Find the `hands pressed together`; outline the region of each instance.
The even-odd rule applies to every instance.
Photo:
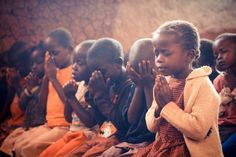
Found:
[[[25,77],[26,83],[27,81],[26,85],[26,89],[29,91],[30,91],[35,87],[39,86],[40,82],[40,80],[36,75],[31,72]]]
[[[77,93],[78,85],[76,82],[77,81],[72,80],[70,81],[64,85],[63,90],[66,96],[69,98],[75,97],[76,91]]]
[[[50,81],[50,79],[55,79],[56,78],[57,68],[53,59],[51,58],[49,58],[46,63],[45,66],[45,73]]]
[[[154,91],[154,98],[158,105],[158,107],[162,108],[167,104],[173,100],[173,97],[172,92],[165,77],[162,75],[157,75],[155,80]]]
[[[137,86],[152,86],[154,84],[155,74],[156,76],[156,71],[151,67],[149,59],[148,61],[143,60],[143,61],[138,64],[138,70],[135,70],[128,61],[128,64],[127,62],[126,70],[128,74],[136,85]]]
[[[96,71],[93,72],[89,80],[89,84],[88,82],[89,88],[89,94],[90,92],[91,96],[95,96],[96,94],[109,93],[109,89],[110,79],[109,77],[106,81],[101,72],[96,70]]]

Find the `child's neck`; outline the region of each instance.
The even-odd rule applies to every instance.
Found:
[[[226,73],[232,75],[230,76],[235,76],[236,78],[236,69],[231,68],[229,69],[228,69],[224,72]]]
[[[62,69],[66,68],[72,64],[72,62],[73,61],[69,60],[62,65],[61,66],[59,69]]]
[[[187,67],[189,68],[184,69],[180,72],[173,75],[172,76],[173,78],[178,79],[186,79],[188,76],[192,71],[193,70],[192,67]]]
[[[116,87],[123,83],[127,78],[126,73],[124,68],[123,67],[120,75],[120,76],[115,83],[115,85]]]

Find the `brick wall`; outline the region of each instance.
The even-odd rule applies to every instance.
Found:
[[[179,19],[187,20],[193,23],[198,27],[202,37],[206,37],[212,39],[221,32],[229,31],[236,32],[236,9],[236,0],[207,0],[192,1],[188,0],[164,0],[166,1],[160,0],[0,0],[0,52],[1,52],[9,48],[12,43],[19,39],[34,43],[45,37],[49,31],[57,27],[65,27],[71,31],[76,42],[77,43],[86,39],[95,39],[106,36],[113,37],[121,41],[127,51],[132,43],[137,39],[143,37],[150,37],[152,32],[162,23],[168,20]]]

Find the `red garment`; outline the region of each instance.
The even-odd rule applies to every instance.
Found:
[[[235,126],[236,124],[236,101],[234,100],[226,104],[221,103],[220,108],[219,122],[219,126]],[[218,93],[220,93],[222,90],[223,89],[227,87],[227,83],[225,77],[225,75],[220,75],[218,76],[217,76],[213,83]]]
[[[150,144],[146,149],[142,149],[142,150],[133,156],[137,157],[143,156],[147,155],[149,157],[190,157],[190,154],[185,143],[183,136],[183,134],[174,127],[163,118],[162,119],[160,123],[160,130],[158,131],[158,135],[157,139],[153,142],[152,147]],[[179,105],[179,107],[183,108],[183,93],[185,84],[185,80],[179,80],[172,78],[170,78],[169,83],[170,88],[172,89],[173,99],[175,103]],[[148,151],[149,153],[146,152]]]

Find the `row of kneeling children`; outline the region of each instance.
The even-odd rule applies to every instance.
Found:
[[[24,42],[18,41],[13,45],[3,58],[6,63],[1,69],[1,88],[4,89],[1,96],[5,93],[1,115],[1,154],[19,157],[70,157],[77,156],[90,157],[94,156],[107,157],[141,156],[166,157],[212,157],[231,156],[235,155],[236,118],[236,34],[230,33],[221,34],[213,41],[200,39],[197,28],[191,23],[184,21],[170,21],[161,25],[153,34],[152,38],[139,39],[132,45],[128,54],[128,62],[124,64],[124,54],[122,46],[119,41],[111,38],[102,38],[95,40],[85,40],[74,48],[72,35],[69,31],[63,28],[56,29],[49,33],[45,40],[36,45],[32,46]]]

